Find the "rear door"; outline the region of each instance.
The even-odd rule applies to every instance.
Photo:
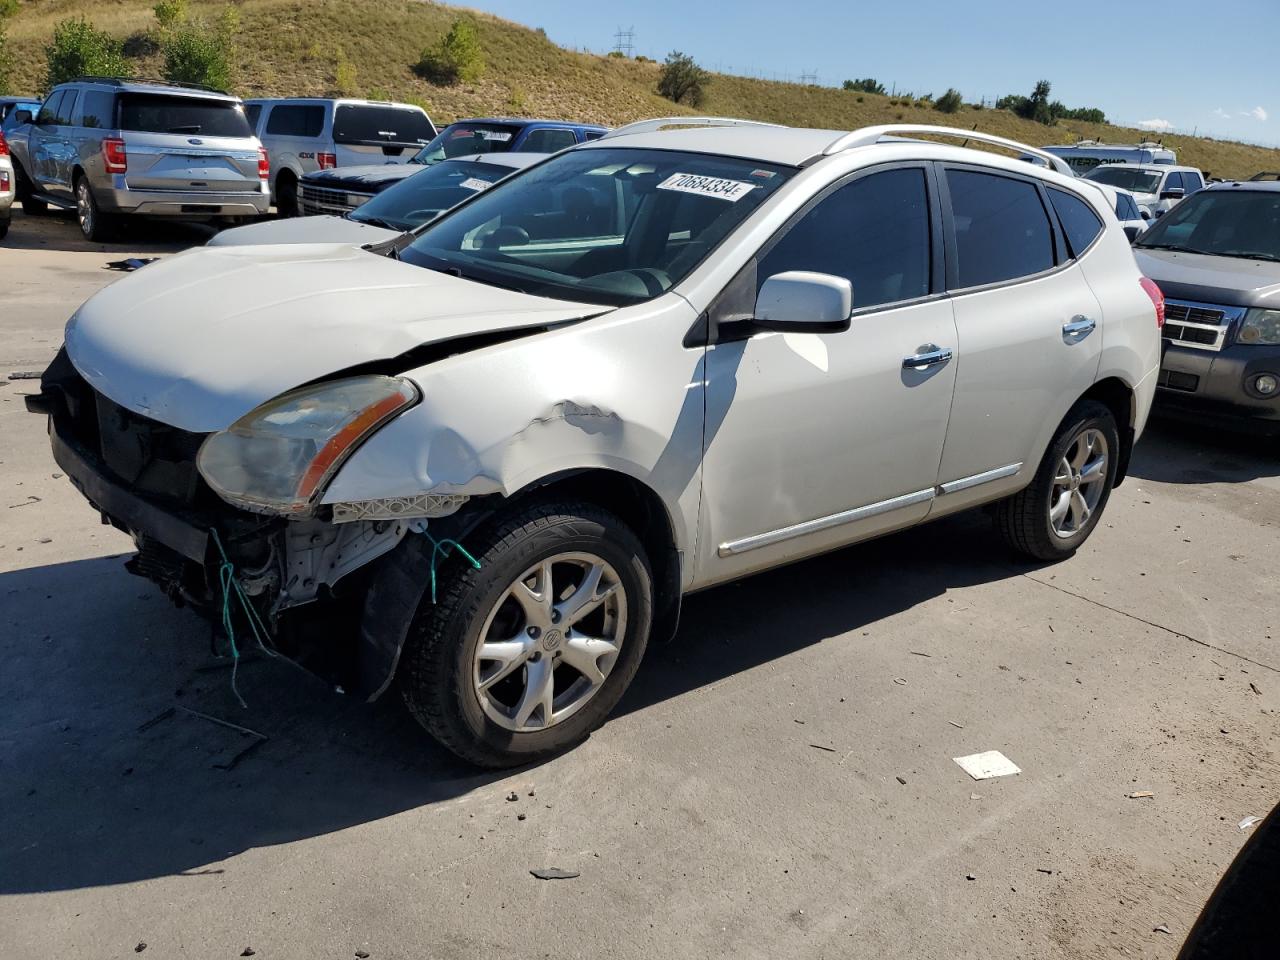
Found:
[[[258,148],[241,104],[233,100],[155,93],[125,92],[119,95],[118,122],[125,143],[127,160],[126,183],[133,190],[179,191],[185,193],[256,193],[260,188],[258,169]]]
[[[436,131],[425,113],[417,108],[377,104],[338,103],[333,111],[332,138],[338,166],[389,163],[404,163],[435,137]]]
[[[989,498],[1000,490],[1020,487],[1037,467],[1046,441],[1076,399],[1094,383],[1102,346],[1100,305],[1071,255],[1046,191],[1037,179],[980,167],[944,165],[941,178],[947,189],[948,286],[953,298],[960,360],[939,480],[943,492],[936,509],[947,510]]]
[[[325,152],[323,135],[328,107],[326,103],[275,103],[269,105],[262,136],[263,141],[269,151],[273,176],[276,171],[290,168],[305,174],[320,169],[317,152]]]

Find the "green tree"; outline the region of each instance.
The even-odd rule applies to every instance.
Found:
[[[81,75],[123,77],[128,75],[128,65],[123,55],[121,43],[105,32],[98,30],[82,16],[61,21],[55,25],[52,41],[45,48],[47,63],[45,82],[45,90]]]
[[[710,74],[696,63],[692,57],[674,50],[667,56],[661,69],[657,89],[660,95],[674,102],[696,107],[701,105],[705,98],[705,91],[711,80]]]
[[[5,21],[17,12],[17,0],[0,0],[0,93],[8,92],[9,79],[12,71],[12,61],[7,49],[7,26]]]
[[[485,68],[483,51],[478,32],[473,23],[465,19],[454,20],[449,30],[436,47],[424,50],[415,69],[424,78],[436,84],[447,85],[462,82],[470,83],[482,78]]]
[[[845,80],[842,86],[844,90],[881,95],[885,95],[886,91],[885,87],[873,78],[866,78],[857,80],[849,79]]]
[[[171,30],[183,24],[187,19],[187,0],[158,0],[153,9],[158,24],[163,31]]]
[[[963,105],[963,101],[962,96],[959,91],[954,88],[949,88],[934,104],[935,109],[941,112],[949,114],[957,112]]]
[[[164,64],[163,73],[165,79],[174,82],[196,84],[226,91],[233,84],[235,39],[239,26],[239,15],[233,8],[226,8],[213,26],[202,20],[193,21],[168,19],[167,25],[162,19]],[[169,17],[185,13],[184,0],[169,0],[169,6],[178,8],[177,13],[166,11]],[[160,8],[167,4],[163,1],[156,6],[157,19],[160,19]]]

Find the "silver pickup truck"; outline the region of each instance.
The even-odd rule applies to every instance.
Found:
[[[248,125],[242,102],[232,95],[204,88],[96,77],[85,77],[53,87],[34,117],[20,109],[8,136],[14,162],[18,198],[27,214],[40,214],[50,205],[76,210],[83,236],[93,241],[109,240],[122,215],[134,214],[198,219],[251,217],[266,213],[269,205],[269,167],[266,153]]]

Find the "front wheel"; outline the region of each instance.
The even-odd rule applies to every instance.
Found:
[[[1072,408],[1052,440],[1030,485],[995,505],[994,520],[997,531],[1013,550],[1031,559],[1053,561],[1069,557],[1089,537],[1099,521],[1115,481],[1120,444],[1115,418],[1106,406],[1095,401],[1082,401]]]
[[[506,767],[543,759],[581,741],[604,721],[633,678],[645,650],[653,618],[652,577],[645,552],[633,532],[615,516],[589,503],[536,503],[500,519],[466,544],[481,566],[475,569],[454,553],[438,575],[443,582],[433,605],[429,590],[415,618],[401,659],[400,687],[411,713],[438,741],[463,759],[485,767]]]

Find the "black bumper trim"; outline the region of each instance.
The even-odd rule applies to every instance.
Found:
[[[143,534],[159,542],[199,565],[204,566],[208,542],[208,532],[173,513],[160,508],[103,475],[77,444],[58,433],[55,422],[51,420],[50,437],[54,459],[85,497],[101,512],[131,532]]]

